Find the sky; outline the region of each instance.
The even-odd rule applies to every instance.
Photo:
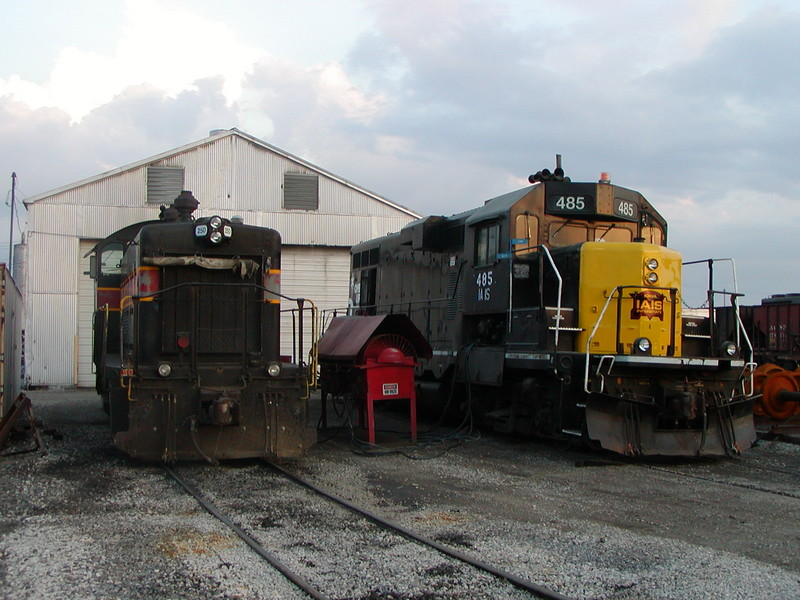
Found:
[[[669,222],[669,244],[689,260],[734,258],[738,288],[749,305],[775,293],[800,292],[797,230],[800,223],[800,105],[800,8],[794,0],[319,0],[32,0],[0,6],[0,180],[5,182],[6,204],[0,207],[0,261],[6,261],[10,236],[12,172],[16,172],[14,240],[25,230],[24,199],[204,138],[213,130],[235,127],[422,214],[452,214],[478,206],[489,198],[526,186],[529,174],[554,166],[557,153],[572,181],[593,181],[606,171],[615,183],[641,192]],[[694,306],[703,301],[705,271],[695,268],[685,274],[685,299]],[[732,262],[716,266],[717,289],[733,290]]]

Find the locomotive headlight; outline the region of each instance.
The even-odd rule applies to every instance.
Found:
[[[651,271],[655,271],[658,267],[659,264],[657,260],[658,259],[653,258],[647,259],[645,264],[647,268]]]
[[[721,355],[724,357],[733,357],[737,354],[738,350],[737,346],[734,342],[730,341],[724,341],[721,345]]]
[[[648,273],[647,273],[645,277],[645,281],[650,284],[653,285],[657,283],[659,279],[658,275],[656,272],[652,271]]]
[[[218,216],[214,216],[210,219],[209,224],[212,229],[219,229],[219,228],[222,224],[222,219]]]
[[[267,372],[269,376],[276,377],[281,373],[281,367],[280,363],[272,362],[267,367]]]
[[[165,378],[170,376],[171,372],[172,372],[172,368],[170,364],[166,362],[163,362],[158,365],[157,369],[158,375]]]
[[[209,239],[212,243],[217,244],[221,242],[223,238],[223,233],[218,230],[213,230],[209,235]]]
[[[635,352],[642,354],[649,354],[651,350],[651,342],[647,337],[643,337],[635,339],[633,346]]]

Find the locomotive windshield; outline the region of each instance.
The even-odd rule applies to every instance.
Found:
[[[113,243],[105,247],[101,253],[100,266],[100,273],[103,275],[118,275],[122,273],[122,269],[123,249],[121,244]]]
[[[549,243],[550,247],[561,247],[588,241],[600,241],[631,242],[635,236],[635,226],[613,223],[594,223],[583,221],[555,221],[550,224]]]

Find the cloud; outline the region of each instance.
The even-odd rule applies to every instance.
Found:
[[[236,126],[236,111],[228,106],[222,88],[222,80],[218,77],[195,82],[194,89],[185,90],[172,99],[163,91],[147,86],[136,86],[125,89],[108,103],[94,109],[79,123],[73,123],[65,111],[49,108],[32,109],[24,103],[0,97],[0,155],[5,163],[18,173],[22,190],[29,196],[85,178],[208,135],[209,130],[223,126]]]
[[[241,82],[247,71],[264,51],[241,43],[232,29],[223,23],[199,16],[186,8],[177,8],[156,0],[127,0],[126,5],[126,25],[122,36],[111,53],[102,53],[69,46],[61,50],[48,80],[42,84],[27,81],[18,75],[0,81],[0,96],[10,96],[35,108],[54,106],[66,111],[73,122],[78,122],[95,108],[108,103],[131,86],[149,86],[173,97],[192,87],[195,81],[212,76],[222,76],[223,92],[228,102],[234,102],[239,95]]]

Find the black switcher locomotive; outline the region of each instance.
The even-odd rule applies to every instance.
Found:
[[[277,457],[298,455],[315,441],[315,433],[308,425],[308,380],[305,366],[282,361],[279,352],[280,271],[281,239],[277,231],[215,216],[194,219],[192,215],[198,204],[190,192],[182,192],[170,208],[162,208],[161,219],[130,225],[108,236],[93,248],[90,271],[96,285],[93,359],[96,369],[96,387],[109,414],[114,444],[129,456],[150,461],[206,460],[210,462],[241,457]]]

